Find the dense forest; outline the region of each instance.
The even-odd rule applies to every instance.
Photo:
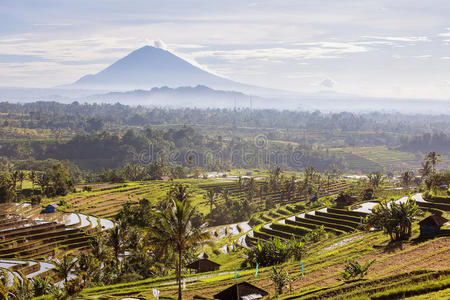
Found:
[[[43,161],[48,159],[67,160],[86,170],[99,170],[109,168],[119,168],[128,163],[144,165],[161,158],[171,164],[186,167],[196,166],[215,171],[230,168],[263,168],[281,165],[288,169],[301,170],[305,167],[313,165],[319,170],[327,170],[332,163],[342,169],[351,169],[367,172],[379,167],[372,166],[370,170],[361,165],[349,164],[348,157],[326,149],[349,147],[383,146],[417,154],[435,150],[448,154],[450,120],[449,116],[436,116],[392,114],[377,112],[358,114],[345,112],[339,113],[328,113],[303,111],[235,109],[208,109],[184,108],[174,109],[113,104],[63,104],[55,102],[39,102],[20,104],[1,102],[0,107],[0,156],[11,161]]]
[[[137,106],[130,106],[119,104],[81,104],[77,102],[70,104],[63,104],[55,102],[40,102],[17,104],[2,102],[0,106],[0,112],[5,120],[12,115],[18,116],[16,125],[25,128],[69,128],[75,130],[95,131],[100,130],[106,125],[113,126],[142,126],[172,124],[184,125],[189,124],[225,126],[242,126],[287,129],[305,129],[309,131],[349,131],[356,132],[361,131],[389,132],[401,134],[414,134],[433,131],[441,131],[448,132],[450,127],[450,117],[445,115],[429,117],[428,115],[411,115],[392,113],[375,112],[360,114],[346,112],[336,113],[323,113],[319,112],[278,110],[269,109],[253,110],[248,108],[230,109],[207,109],[185,108],[173,109]]]
[[[401,146],[398,148],[404,151],[415,152],[419,151],[423,152],[427,152],[435,150],[442,153],[450,153],[450,136],[442,132],[438,133],[424,133],[424,134],[403,139]]]
[[[5,141],[0,149],[0,156],[7,157],[11,160],[44,160],[48,159],[69,160],[76,163],[84,169],[99,170],[103,168],[115,168],[123,166],[126,162],[144,165],[157,160],[164,160],[168,163],[191,167],[203,167],[213,171],[223,170],[229,168],[243,168],[270,167],[276,165],[282,165],[289,169],[301,170],[305,167],[313,165],[320,170],[324,170],[334,163],[342,168],[346,167],[343,159],[334,156],[326,151],[315,149],[309,145],[297,145],[277,143],[270,143],[261,136],[261,141],[254,139],[246,140],[238,137],[226,140],[219,136],[214,138],[201,135],[190,127],[184,126],[179,129],[157,130],[148,128],[140,132],[130,129],[123,135],[113,134],[106,132],[99,133],[79,134],[70,139],[62,141],[26,140],[15,140]]]

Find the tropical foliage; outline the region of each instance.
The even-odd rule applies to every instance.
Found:
[[[385,233],[389,234],[391,241],[406,240],[410,238],[411,234],[412,223],[415,217],[419,215],[420,211],[415,201],[409,198],[406,202],[397,202],[393,200],[389,201],[390,202],[384,201],[382,202],[374,208],[368,218],[368,223],[376,228],[383,229]]]

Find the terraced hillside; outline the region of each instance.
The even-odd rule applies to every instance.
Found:
[[[280,204],[280,205],[308,200],[304,194],[297,193],[293,193],[289,195],[285,192],[281,191],[265,193],[260,194],[259,191],[264,182],[262,181],[255,181],[256,191],[253,202],[256,206],[264,206],[264,202],[266,198],[270,197],[273,204]],[[199,184],[198,187],[204,190],[214,190],[219,192],[227,190],[230,196],[235,199],[242,200],[246,198],[246,188],[241,186],[236,182],[212,182],[214,183],[203,184]],[[317,196],[324,197],[334,195],[351,187],[351,183],[344,181],[331,182],[329,186],[324,186]],[[217,203],[223,202],[225,199],[218,199]]]
[[[357,232],[336,237],[313,245],[308,248],[308,253],[302,262],[304,266],[304,277],[300,273],[300,268],[296,262],[287,263],[283,266],[295,279],[291,286],[292,292],[285,291],[285,295],[278,297],[282,299],[348,299],[354,296],[377,296],[373,299],[399,299],[403,297],[403,291],[410,291],[411,295],[419,295],[444,290],[449,288],[450,269],[450,259],[447,254],[450,249],[450,237],[442,237],[422,242],[413,242],[404,243],[401,247],[388,249],[382,246],[388,241],[388,237],[379,232]],[[147,299],[152,299],[152,288],[158,288],[167,299],[176,299],[176,286],[173,278],[161,278],[124,284],[88,289],[83,292],[83,297],[90,298],[95,298],[100,296],[112,299],[119,299],[125,297],[141,297]],[[184,295],[186,299],[191,299],[197,295],[201,295],[205,299],[212,299],[214,294],[235,283],[234,274],[231,269],[223,269],[216,273],[207,274],[203,276],[188,276]],[[350,259],[356,259],[361,262],[376,259],[366,280],[344,283],[339,280],[339,272],[343,270],[345,262]],[[275,292],[269,276],[271,272],[270,268],[261,268],[255,279],[255,270],[239,270],[237,282],[247,281],[268,291],[272,296]],[[418,226],[414,224],[414,236],[418,235]]]
[[[89,246],[91,238],[87,233],[85,229],[76,227],[77,224],[70,226],[52,221],[46,221],[23,218],[19,215],[11,214],[4,214],[0,216],[0,258],[11,258],[25,260],[45,259],[49,257],[58,257],[67,252],[76,252]]]
[[[155,182],[130,183],[107,186],[100,186],[90,191],[86,191],[70,194],[63,198],[68,204],[68,210],[95,216],[109,218],[114,217],[120,210],[123,204],[128,201],[137,203],[141,198],[146,198],[155,203],[164,195],[169,186],[169,182],[165,181],[153,181]]]

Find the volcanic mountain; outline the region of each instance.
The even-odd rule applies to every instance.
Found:
[[[216,89],[247,91],[253,87],[235,82],[208,72],[194,65],[166,50],[159,48],[149,46],[145,46],[132,52],[123,58],[117,61],[105,69],[94,75],[87,75],[81,78],[69,87],[75,88],[92,89],[115,91],[125,91],[139,89],[149,90],[154,87],[162,87],[166,86],[172,88],[203,85]]]

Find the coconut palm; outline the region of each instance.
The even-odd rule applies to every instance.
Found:
[[[51,292],[52,290],[52,285],[50,277],[46,277],[44,278],[36,278],[31,280],[32,284],[32,288],[34,296],[35,297],[37,297],[45,295]]]
[[[38,184],[40,185],[41,189],[42,192],[46,192],[44,191],[49,187],[50,183],[50,176],[47,174],[45,173],[41,175],[38,180]]]
[[[12,182],[13,180],[13,186],[15,190],[16,188],[17,182],[19,179],[19,170],[18,172],[17,170],[13,172],[11,176]]]
[[[442,155],[435,153],[437,152],[432,151],[431,153],[430,151],[426,157],[426,160],[430,162],[432,168],[431,171],[433,175],[435,172],[435,167],[440,160],[439,157]]]
[[[380,172],[375,172],[377,173],[373,173],[366,176],[368,177],[370,183],[372,184],[374,188],[378,188],[381,183],[383,182],[384,178],[382,173]]]
[[[111,231],[108,236],[107,241],[107,245],[111,247],[113,251],[113,254],[115,262],[115,266],[117,270],[120,270],[120,256],[125,250],[127,245],[126,230],[125,226],[123,224],[119,223],[115,225],[115,227]]]
[[[35,183],[36,184],[38,180],[38,175],[36,171],[35,170],[31,170],[31,171],[28,176],[32,184],[32,188],[34,192]]]
[[[253,198],[257,188],[256,186],[256,182],[255,182],[254,178],[250,178],[246,183],[245,185],[247,197],[248,197],[251,202]]]
[[[230,193],[228,189],[223,189],[221,193],[222,197],[225,201],[226,205],[229,206],[230,202]]]
[[[20,280],[16,277],[15,276],[13,285],[9,290],[6,299],[26,300],[32,298],[32,290],[31,283],[27,278],[23,278]]]
[[[20,184],[20,190],[22,190],[23,186],[23,181],[24,181],[26,177],[24,172],[23,171],[19,171],[17,177],[18,180]]]
[[[216,197],[216,191],[214,189],[210,189],[206,192],[205,199],[206,197],[209,202],[210,206],[210,213],[212,213],[212,207],[214,203],[214,201]]]
[[[422,167],[419,171],[419,172],[424,178],[430,176],[432,173],[432,166],[429,160],[425,160],[427,161],[421,163]]]
[[[187,191],[187,187],[179,185],[172,188],[169,193],[169,197],[166,209],[162,211],[158,211],[154,213],[155,224],[149,228],[149,238],[151,243],[157,248],[165,253],[176,252],[176,278],[178,285],[178,299],[182,299],[181,280],[181,276],[183,256],[188,249],[200,245],[209,239],[209,233],[202,232],[202,227],[198,228],[193,227],[192,223],[192,219],[196,212],[196,207],[192,205]]]
[[[66,256],[63,256],[62,260],[57,263],[55,270],[56,273],[59,278],[64,280],[64,285],[66,286],[68,281],[68,277],[69,275],[75,267],[77,261],[73,257],[69,255],[64,255]]]
[[[405,188],[408,188],[412,183],[414,179],[414,173],[411,171],[405,171],[404,173],[403,171],[401,178],[402,178],[402,182]]]

